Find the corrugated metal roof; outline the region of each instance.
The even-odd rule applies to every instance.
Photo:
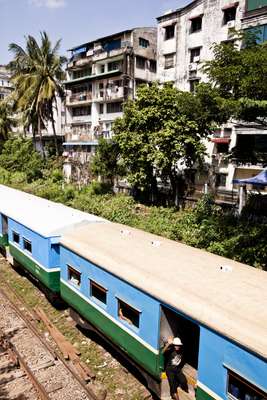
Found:
[[[102,222],[106,220],[98,217],[48,200],[2,185],[0,185],[0,213],[4,214],[25,226],[45,237],[59,236],[67,227],[80,223],[84,221],[91,222]]]
[[[121,225],[111,223],[92,227],[86,226],[72,230],[61,238],[61,243],[71,250],[156,298],[180,311],[204,325],[235,341],[267,359],[267,298],[266,294],[267,280],[267,273],[237,262],[195,248],[135,229]]]

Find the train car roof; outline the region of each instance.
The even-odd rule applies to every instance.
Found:
[[[92,228],[89,225],[75,229],[62,236],[60,242],[70,250],[131,284],[202,324],[214,330],[267,359],[267,298],[266,294],[267,280],[267,273],[257,269],[211,253],[132,228],[117,224],[98,224]]]
[[[55,237],[61,235],[68,227],[85,222],[102,222],[106,220],[101,218],[63,205],[59,203],[53,202],[33,195],[25,192],[2,185],[0,185],[0,212],[19,223],[38,233],[44,237]]]

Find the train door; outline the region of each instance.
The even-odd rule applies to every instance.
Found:
[[[8,217],[2,214],[1,216],[2,230],[2,235],[5,236],[3,235],[8,235]]]
[[[182,315],[162,305],[161,310],[160,333],[160,343],[161,349],[167,341],[170,336],[176,337],[180,338],[183,344],[184,355],[186,364],[183,369],[183,371],[186,376],[188,382],[190,395],[193,399],[195,396],[195,390],[197,382],[198,357],[199,351],[199,345],[200,329],[198,325],[190,320],[186,318]]]

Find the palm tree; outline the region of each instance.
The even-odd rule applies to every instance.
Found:
[[[53,130],[56,153],[58,154],[58,149],[53,111],[57,96],[64,97],[64,91],[61,83],[65,76],[63,69],[66,58],[58,55],[61,41],[57,41],[53,48],[49,38],[46,32],[41,32],[41,44],[39,46],[35,38],[31,36],[26,36],[26,48],[24,49],[20,46],[14,43],[9,44],[9,49],[14,55],[14,59],[9,65],[12,75],[12,79],[15,89],[15,104],[18,111],[24,113],[24,121],[27,129],[31,124],[34,138],[37,130],[40,139],[41,147],[44,155],[42,139],[42,127],[47,121],[51,121]]]
[[[11,116],[11,108],[10,104],[6,101],[2,100],[1,102],[0,100],[0,142],[2,142],[8,139],[13,126],[15,125],[14,121]]]

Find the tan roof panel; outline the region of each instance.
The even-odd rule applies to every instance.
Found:
[[[234,340],[267,358],[267,298],[266,294],[267,282],[267,273],[237,262],[195,248],[122,225],[109,223],[78,228],[63,236],[60,243],[82,256],[158,299],[182,312],[203,324]]]

